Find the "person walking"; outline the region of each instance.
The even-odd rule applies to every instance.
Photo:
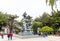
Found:
[[[12,41],[12,36],[13,36],[12,32],[10,32],[9,36]]]
[[[1,34],[2,38],[3,40],[3,34]]]
[[[7,36],[9,41],[10,37],[9,34]]]
[[[2,31],[1,34],[2,40],[4,38],[3,33]]]

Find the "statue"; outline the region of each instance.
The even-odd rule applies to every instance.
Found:
[[[26,15],[26,12],[24,12],[23,17],[26,17],[27,13]]]
[[[23,35],[27,35],[32,34],[30,25],[29,24],[31,23],[30,18],[29,20],[26,12],[24,12],[23,17],[23,22],[22,31]]]
[[[31,29],[31,23],[32,21],[30,16],[26,14],[28,13],[24,12],[23,16],[23,20],[21,21],[23,21],[23,25],[21,29],[22,31],[18,34],[22,36],[21,38],[27,38],[34,37],[38,37],[34,35],[33,34],[33,33]]]

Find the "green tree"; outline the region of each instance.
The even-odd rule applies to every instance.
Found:
[[[60,32],[60,28],[56,30],[58,31],[59,32]]]
[[[43,24],[43,26],[48,25],[50,26],[49,22],[50,18],[50,15],[48,13],[44,12],[42,16],[36,18],[34,21],[38,22],[42,22]]]
[[[57,30],[60,25],[60,11],[58,11],[56,12],[50,13],[53,15],[50,16],[50,20],[49,20],[51,24],[51,25],[55,30],[56,32]]]
[[[42,16],[36,18],[35,21],[40,22],[48,22],[48,21],[50,17],[50,15],[48,13],[44,12]]]
[[[7,13],[8,18],[8,22],[10,31],[11,33],[13,29],[14,20],[19,17],[16,15],[8,15]]]
[[[8,22],[7,18],[6,14],[5,14],[2,12],[0,12],[0,31],[2,27],[2,26],[6,26],[7,24],[7,20]]]
[[[38,27],[40,27],[42,23],[40,22],[36,22],[35,20],[32,24],[32,28],[34,33],[37,33]]]
[[[6,14],[5,14],[2,12],[0,12],[0,21],[1,25],[2,23],[7,21],[7,17]]]
[[[48,13],[44,12],[42,16],[40,18],[41,22],[47,22],[50,16]]]
[[[54,31],[54,29],[48,26],[45,26],[41,28],[40,31],[43,32],[50,32]]]
[[[21,21],[18,23],[22,28],[23,24],[23,21]]]
[[[16,27],[15,32],[17,35],[20,31],[20,29],[18,28],[17,29]]]
[[[54,9],[54,4],[57,9],[57,1],[60,1],[58,0],[46,0],[46,4],[50,4],[48,5],[51,6],[53,12],[54,11],[53,7]]]
[[[39,22],[43,23],[42,24],[41,28],[43,26],[48,26],[53,28],[55,32],[56,30],[57,32],[58,27],[59,29],[60,23],[60,11],[56,11],[58,12],[52,12],[51,15],[50,15],[46,13],[42,13],[44,14],[40,17],[38,17],[33,21]]]
[[[37,17],[37,19],[36,17],[34,21],[39,22],[41,22],[40,17]]]
[[[53,10],[54,3],[57,1],[53,0],[46,0],[46,5],[49,1],[49,5],[51,6],[52,10]]]

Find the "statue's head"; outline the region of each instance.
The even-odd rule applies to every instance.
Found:
[[[26,17],[27,13],[26,15],[26,12],[24,12],[23,17]]]

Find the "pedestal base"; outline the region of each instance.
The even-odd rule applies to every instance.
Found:
[[[41,37],[39,35],[35,35],[31,32],[20,32],[18,37],[23,39],[28,38],[32,38]]]
[[[26,34],[22,35],[20,34],[15,37],[17,37],[22,39],[31,38],[36,38],[41,36],[35,35],[31,34],[33,35],[24,35]]]
[[[19,35],[25,36],[29,35],[33,35],[32,31],[23,31],[25,32],[20,32]]]

